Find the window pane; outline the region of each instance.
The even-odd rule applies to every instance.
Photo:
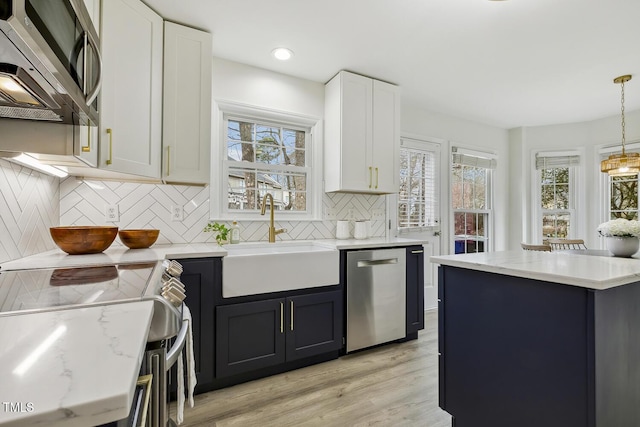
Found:
[[[569,170],[568,166],[563,168],[555,168],[553,169],[555,177],[555,183],[558,184],[569,184]]]
[[[622,177],[611,177],[611,199],[610,203],[611,217],[613,219],[617,218],[634,219],[638,218],[638,183],[637,176],[626,176]]]
[[[569,236],[570,226],[570,214],[548,214],[543,216],[543,238],[566,238]]]
[[[541,190],[541,205],[542,209],[555,209],[555,198],[554,189],[553,185],[544,185]]]
[[[401,148],[400,153],[401,161],[398,215],[398,227],[412,227],[417,228],[436,225],[438,220],[438,209],[436,187],[436,154],[425,150]]]
[[[569,184],[560,184],[555,186],[556,193],[555,209],[569,209]]]
[[[247,143],[243,143],[239,141],[228,140],[228,149],[227,154],[229,159],[240,161],[247,161],[254,162],[254,155],[253,144]]]
[[[452,207],[455,209],[460,209],[464,207],[463,200],[463,185],[462,172],[463,166],[454,164],[452,168]]]
[[[255,151],[256,162],[268,164],[282,164],[282,161],[280,157],[281,151],[279,147],[274,143],[269,143],[269,141],[264,141],[266,143],[256,144]]]
[[[474,175],[475,180],[474,185],[474,198],[472,208],[477,209],[486,209],[486,170],[475,168]]]
[[[541,172],[541,184],[545,185],[553,184],[555,179],[555,174],[554,169],[542,169]]]
[[[399,203],[398,208],[399,227],[408,227],[409,223],[409,215],[408,204],[406,203]]]

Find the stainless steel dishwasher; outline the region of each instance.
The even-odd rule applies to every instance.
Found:
[[[406,251],[403,247],[394,249],[384,249],[353,251],[347,252],[347,263],[346,267],[347,321],[346,351],[349,352],[406,337]]]

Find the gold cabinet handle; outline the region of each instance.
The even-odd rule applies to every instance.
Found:
[[[369,170],[369,188],[372,188],[372,169],[373,169],[370,165]]]
[[[283,333],[284,331],[284,303],[282,302],[280,302],[280,332]]]
[[[294,329],[294,302],[292,301],[290,301],[291,320],[290,325],[290,330],[293,331]]]
[[[107,127],[106,132],[109,136],[109,157],[106,161],[107,166],[112,164],[112,139],[113,133],[111,128],[108,128]]]
[[[82,152],[90,152],[91,142],[91,130],[90,121],[87,126],[87,146],[82,146],[81,149]]]
[[[379,177],[379,171],[378,167],[375,168],[376,174],[376,180],[375,189],[379,188],[378,187]]]
[[[424,253],[424,250],[412,250],[411,253],[414,254],[419,254]]]
[[[168,146],[167,149],[167,171],[166,176],[169,176],[170,174],[170,146]]]

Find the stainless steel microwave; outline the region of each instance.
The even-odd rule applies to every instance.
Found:
[[[99,117],[97,98],[101,83],[101,60],[99,46],[99,39],[83,0],[0,0],[0,117],[38,120],[61,123],[98,125]]]

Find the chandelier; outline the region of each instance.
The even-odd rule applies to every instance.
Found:
[[[630,75],[624,75],[613,79],[614,83],[621,85],[621,122],[622,136],[621,141],[622,149],[621,154],[612,154],[606,159],[601,162],[601,171],[607,173],[611,176],[622,176],[635,175],[640,173],[640,153],[625,153],[625,126],[624,103],[624,84],[633,77]]]

